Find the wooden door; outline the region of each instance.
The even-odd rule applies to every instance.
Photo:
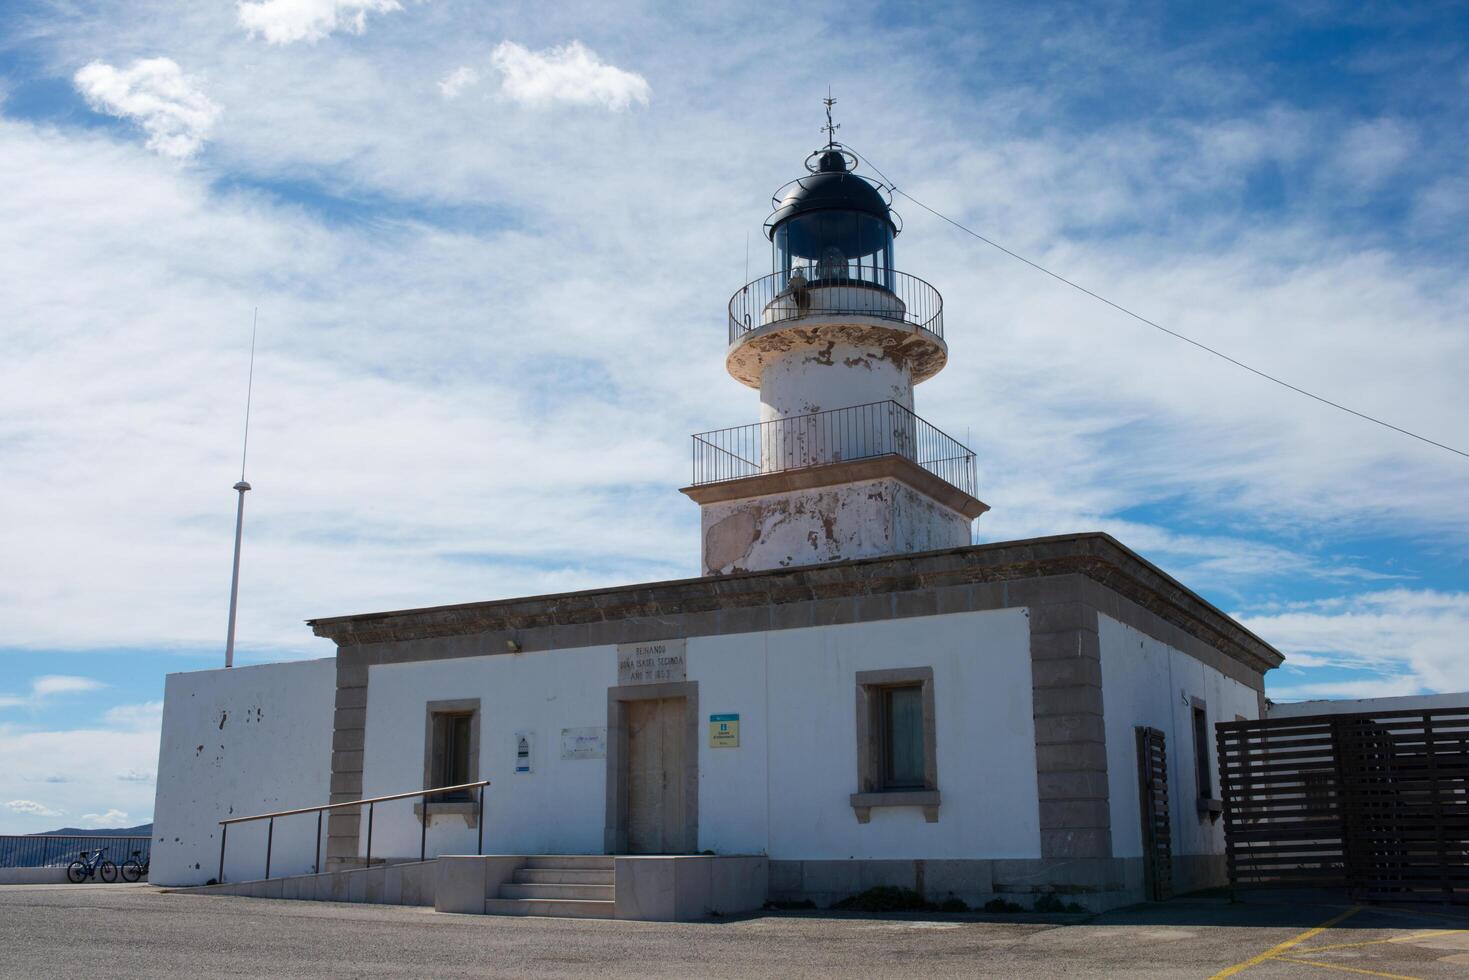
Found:
[[[1171,856],[1171,821],[1167,772],[1166,740],[1163,731],[1147,727],[1137,727],[1137,742],[1142,838],[1147,898],[1156,902],[1171,898],[1173,891]]]
[[[685,698],[626,701],[628,736],[628,853],[657,854],[682,852],[685,838],[684,755]]]

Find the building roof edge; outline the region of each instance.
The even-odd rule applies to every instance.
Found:
[[[313,619],[307,621],[315,634],[344,646],[596,622],[823,599],[916,591],[928,588],[985,583],[1013,583],[1078,573],[1157,614],[1261,674],[1283,663],[1283,654],[1177,580],[1105,532],[1082,532],[824,564],[626,585],[562,593]],[[1018,595],[1013,606],[1027,605]]]

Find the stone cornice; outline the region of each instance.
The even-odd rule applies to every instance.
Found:
[[[899,594],[985,583],[1025,583],[1065,575],[1083,575],[1157,615],[1252,670],[1262,673],[1283,663],[1283,655],[1188,588],[1106,534],[1093,532],[970,546],[961,548],[785,569],[696,578],[540,596],[308,620],[316,635],[332,639],[339,647],[490,633],[509,633],[630,620],[664,620],[726,610]],[[893,605],[877,603],[870,614],[857,616],[857,620],[894,618]],[[1009,588],[1004,606],[1028,606],[1023,588]]]

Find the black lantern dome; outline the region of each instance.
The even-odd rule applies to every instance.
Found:
[[[766,232],[773,245],[774,271],[787,278],[798,273],[812,284],[862,283],[892,289],[893,240],[900,230],[881,187],[853,172],[856,157],[834,141],[808,158],[809,176],[798,178],[780,189],[773,200],[776,209],[766,221]]]

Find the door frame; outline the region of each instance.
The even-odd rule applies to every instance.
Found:
[[[683,698],[685,704],[683,733],[685,744],[683,771],[684,789],[684,839],[678,853],[697,854],[698,829],[699,715],[697,682],[669,682],[663,683],[609,687],[608,692],[606,775],[606,804],[604,834],[604,852],[608,854],[625,854],[628,846],[628,823],[629,779],[626,762],[628,755],[628,725],[626,703],[635,701]]]

